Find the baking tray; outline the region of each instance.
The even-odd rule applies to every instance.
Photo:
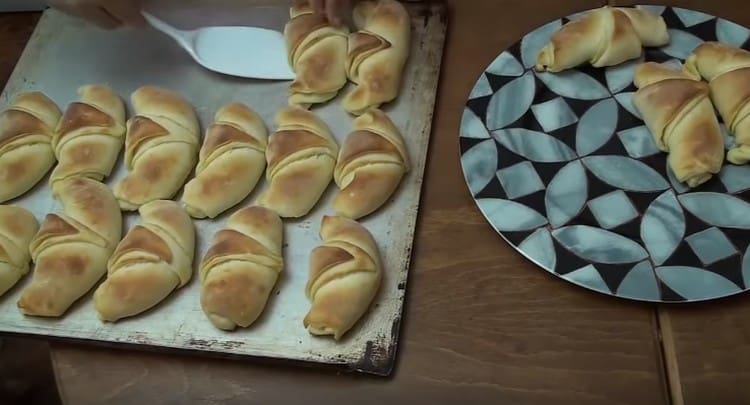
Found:
[[[310,335],[301,323],[310,305],[304,293],[310,251],[321,242],[318,235],[321,216],[334,213],[330,204],[336,187],[333,182],[315,209],[301,220],[285,221],[284,270],[261,318],[250,328],[227,332],[216,329],[200,310],[197,266],[212,237],[234,210],[253,202],[267,186],[263,181],[244,203],[212,220],[195,220],[198,235],[194,274],[190,283],[144,314],[112,324],[99,321],[93,308],[91,292],[78,301],[62,319],[42,319],[22,316],[15,305],[31,274],[0,299],[0,332],[53,337],[102,344],[161,350],[182,350],[230,356],[254,356],[336,366],[344,369],[387,376],[393,369],[420,195],[446,26],[444,5],[420,2],[406,4],[412,16],[412,44],[400,98],[383,108],[402,131],[412,166],[391,201],[375,214],[361,221],[378,242],[386,274],[370,312],[340,341]],[[168,38],[153,30],[100,31],[54,10],[45,11],[0,98],[0,107],[5,107],[17,92],[42,90],[62,107],[75,100],[77,87],[91,83],[107,83],[125,99],[130,115],[129,94],[143,84],[159,85],[182,94],[194,105],[204,130],[218,107],[228,102],[241,101],[254,108],[264,120],[270,132],[275,129],[274,113],[287,103],[287,82],[270,82],[233,78],[202,69]],[[287,4],[269,1],[226,0],[209,2],[184,1],[178,10],[157,3],[151,11],[183,29],[205,25],[247,24],[281,30],[288,17]],[[340,145],[351,129],[353,117],[344,112],[339,102],[351,83],[332,102],[312,109],[329,125]],[[61,208],[51,197],[46,177],[29,193],[9,203],[30,209],[41,222],[45,214]],[[107,184],[111,187],[125,173],[121,158]],[[140,220],[135,213],[123,214],[127,230]]]

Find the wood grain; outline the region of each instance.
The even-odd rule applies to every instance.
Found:
[[[458,153],[458,126],[464,103],[477,76],[497,54],[533,28],[558,16],[605,4],[597,0],[490,1],[456,0],[451,5],[448,33],[423,194],[396,370],[390,379],[356,376],[264,362],[217,360],[193,356],[133,352],[59,343],[53,344],[53,356],[62,395],[67,403],[84,404],[105,403],[112,404],[147,402],[159,397],[164,403],[330,403],[380,404],[390,402],[444,403],[585,404],[665,404],[666,398],[653,307],[610,298],[575,287],[537,269],[508,246],[489,226],[476,208],[462,177]]]
[[[0,38],[2,39],[0,57],[0,83],[6,83],[32,32],[40,16],[40,13],[0,13]]]

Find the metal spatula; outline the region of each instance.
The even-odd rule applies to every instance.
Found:
[[[181,46],[201,65],[210,70],[229,75],[249,78],[279,80],[293,80],[295,76],[288,63],[283,34],[277,31],[262,28],[237,26],[224,26],[206,27],[195,30],[180,30],[170,25],[146,11],[142,11],[144,18],[155,28],[171,37]]]

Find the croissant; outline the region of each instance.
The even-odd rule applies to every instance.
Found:
[[[105,273],[107,260],[122,235],[122,214],[112,193],[106,185],[86,177],[73,177],[59,181],[58,187],[58,198],[61,203],[63,212],[59,214],[52,213],[47,214],[29,246],[29,250],[36,267],[30,284],[23,290],[22,295],[17,304],[21,312],[27,315],[57,317],[65,313],[72,304],[90,290]]]
[[[94,305],[101,320],[112,322],[141,313],[155,306],[163,300],[173,291],[187,284],[192,276],[192,267],[195,245],[195,230],[191,219],[180,205],[171,200],[155,200],[142,205],[139,209],[141,223],[131,228],[116,248],[107,264],[107,278],[97,289],[94,294]]]
[[[270,137],[266,153],[267,165],[266,176],[270,187],[258,198],[258,205],[274,210],[283,218],[305,216],[316,204],[331,181],[338,151],[338,146],[326,124],[311,112],[299,107],[285,107],[277,113],[276,120],[278,128]]]
[[[28,246],[39,228],[39,224],[33,214],[24,208],[10,205],[0,205],[0,297],[16,284],[29,270],[31,260]]]
[[[656,47],[668,44],[670,39],[664,19],[660,16],[645,10],[633,8],[604,6],[590,12],[582,18],[567,23],[552,35],[550,41],[539,53],[535,65],[537,71],[558,72],[588,63],[595,67],[613,66],[640,57],[644,47]]]
[[[123,101],[111,88],[105,85],[88,85],[79,88],[78,92],[80,100],[69,105],[58,125],[52,143],[58,163],[51,175],[49,182],[54,195],[60,180],[74,176],[84,176],[101,181],[110,175],[122,148],[125,131],[125,109]]]
[[[130,97],[136,115],[127,122],[124,160],[128,173],[113,188],[122,210],[133,211],[147,202],[162,199],[171,199],[183,185],[196,163],[199,144],[199,124],[192,106],[180,96],[168,90],[152,86],[145,86],[136,90]]]
[[[375,211],[383,205],[396,189],[404,175],[409,169],[409,161],[407,152],[399,131],[385,113],[378,109],[372,109],[355,119],[353,132],[348,135],[341,148],[334,172],[334,179],[340,190],[334,198],[333,206],[337,213],[356,220]]]
[[[17,95],[10,104],[0,115],[0,185],[0,203],[23,195],[39,182],[55,163],[55,158],[51,143],[55,128],[62,114],[57,105],[41,92],[28,92]]]
[[[654,62],[648,62],[637,66],[634,77],[634,84],[638,89],[633,98],[633,103],[642,116],[646,125],[650,130],[659,149],[669,153],[668,162],[676,178],[691,187],[695,187],[708,181],[712,176],[720,171],[723,162],[724,144],[719,125],[710,100],[708,86],[700,80],[685,73]]]
[[[347,77],[358,85],[343,98],[342,105],[348,112],[358,115],[371,107],[378,107],[382,104],[394,100],[399,94],[403,72],[410,51],[410,17],[404,6],[396,0],[359,1],[354,10],[354,21],[359,30],[349,35],[346,65]]]
[[[271,210],[256,206],[251,206],[239,210],[230,216],[225,227],[216,233],[208,250],[200,266],[201,292],[201,303],[203,310],[212,323],[220,329],[233,330],[238,326],[247,327],[256,321],[265,308],[270,293],[276,283],[283,266],[282,249],[283,227],[281,219]]]
[[[750,161],[750,102],[750,52],[743,49],[731,47],[717,42],[707,42],[698,46],[687,59],[684,67],[687,71],[699,76],[708,81],[711,99],[722,118],[729,131],[735,137],[735,145],[727,154],[727,161],[736,164],[744,164]]]
[[[289,104],[307,108],[312,104],[325,102],[335,97],[339,91],[347,82],[345,67],[348,29],[344,27],[334,27],[322,16],[315,13],[308,1],[297,1],[290,9],[290,20],[285,24],[284,33],[289,64],[297,76],[289,88]]]
[[[213,218],[243,200],[255,188],[265,169],[265,151],[267,143],[267,130],[261,118],[245,105],[238,103],[231,103],[220,108],[215,115],[215,122],[208,128],[200,153],[195,177],[185,185],[182,199],[185,204],[187,212],[194,218]]]

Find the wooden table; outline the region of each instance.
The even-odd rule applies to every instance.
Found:
[[[677,306],[654,306],[614,299],[576,287],[535,268],[512,249],[486,223],[471,198],[459,168],[458,131],[462,107],[476,78],[497,53],[537,26],[558,16],[606,4],[595,0],[455,0],[450,2],[449,27],[413,260],[397,367],[392,377],[386,379],[285,365],[104,349],[80,345],[52,343],[52,356],[62,397],[68,404],[165,403],[322,403],[335,404],[430,403],[577,404],[742,404],[750,401],[750,296],[746,295],[709,304]],[[34,14],[0,15],[0,84],[4,84],[38,16]],[[750,11],[743,11],[744,0],[683,0],[668,2],[720,15],[750,26]]]

